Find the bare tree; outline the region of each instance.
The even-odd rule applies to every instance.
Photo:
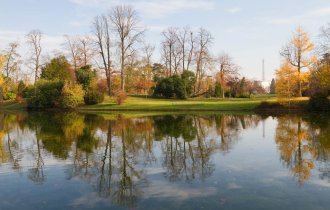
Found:
[[[29,44],[31,52],[30,60],[29,60],[32,66],[32,68],[34,72],[34,83],[35,85],[38,78],[41,67],[41,54],[42,50],[41,43],[42,35],[41,31],[37,30],[32,30],[26,35],[27,43]]]
[[[312,51],[314,47],[315,46],[311,43],[309,35],[301,28],[303,27],[298,27],[293,37],[288,44],[284,46],[280,53],[291,65],[297,68],[298,74],[298,79],[299,97],[303,96],[302,95],[302,82],[300,77],[301,71],[302,69],[310,66],[313,62],[311,58],[308,54],[308,52]]]
[[[79,53],[81,56],[82,61],[82,65],[84,66],[88,65],[91,61],[91,60],[94,55],[94,54],[91,48],[91,39],[88,35],[79,37]]]
[[[18,70],[19,66],[21,62],[19,53],[17,51],[18,46],[19,48],[19,43],[17,42],[13,42],[9,43],[8,47],[4,52],[5,57],[4,68],[3,66],[4,73],[7,79],[7,81],[11,74]]]
[[[128,6],[115,6],[112,10],[109,16],[111,21],[114,25],[114,29],[119,39],[118,45],[120,53],[121,77],[121,90],[124,91],[125,89],[124,75],[125,65],[126,58],[129,56],[129,53],[136,43],[141,39],[143,35],[145,30],[141,29],[139,25],[139,19],[135,11],[132,7]]]
[[[239,66],[234,63],[232,58],[227,54],[225,53],[223,53],[219,55],[216,61],[219,67],[219,71],[217,74],[217,80],[219,80],[222,90],[222,98],[225,98],[225,94],[226,82],[230,80],[232,78],[238,76]]]
[[[64,44],[67,49],[70,53],[70,55],[72,62],[73,67],[74,65],[74,70],[77,71],[79,64],[78,66],[79,59],[80,61],[79,48],[79,41],[77,37],[75,36],[64,35],[65,39],[66,39],[66,43]]]
[[[197,85],[197,89],[195,89],[195,93],[200,91],[200,87],[201,81],[205,75],[205,71],[207,66],[212,60],[210,53],[210,49],[209,49],[212,43],[213,38],[211,34],[206,30],[202,28],[201,27],[198,33],[196,42],[197,42],[196,50],[195,54],[196,64],[196,73]]]
[[[162,32],[164,39],[162,43],[162,49],[163,57],[165,65],[169,71],[168,77],[169,76],[171,76],[173,72],[172,73],[173,67],[175,62],[173,62],[174,60],[173,56],[177,57],[176,56],[176,45],[178,44],[177,33],[178,28],[168,28],[168,29]]]
[[[93,26],[93,32],[95,37],[97,49],[101,57],[101,58],[107,81],[108,93],[108,95],[111,95],[111,86],[112,66],[111,47],[110,32],[110,28],[109,19],[104,15],[100,15],[102,16],[98,16],[94,19]]]
[[[146,65],[151,65],[151,58],[155,50],[155,46],[148,44],[147,44],[143,46],[142,51],[144,55],[143,54],[143,59]]]
[[[189,50],[187,60],[186,70],[189,70],[191,63],[192,65],[194,53],[195,47],[195,39],[194,35],[192,31],[189,31],[188,41],[189,45],[187,46],[189,46]]]
[[[321,39],[319,45],[319,49],[322,55],[327,54],[327,53],[330,54],[330,23],[328,23],[327,26],[325,26],[321,28],[321,32],[319,36],[320,36]]]

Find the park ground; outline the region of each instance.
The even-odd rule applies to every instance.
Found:
[[[114,97],[106,97],[103,103],[92,105],[85,105],[78,108],[81,111],[250,111],[257,110],[264,101],[267,104],[266,109],[280,109],[288,106],[277,106],[280,104],[277,98],[273,95],[262,95],[251,98],[228,98],[224,99],[214,98],[195,98],[183,100],[149,98],[141,96],[129,96],[123,105],[116,105]],[[26,104],[24,101],[20,103],[13,101],[2,102],[1,109],[11,110],[22,109],[26,109]],[[295,98],[291,100],[291,107],[296,108],[305,106],[309,98],[305,97],[300,98]]]

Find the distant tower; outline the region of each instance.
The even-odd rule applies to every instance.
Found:
[[[262,60],[262,80],[264,83],[265,79],[265,62],[263,58]]]

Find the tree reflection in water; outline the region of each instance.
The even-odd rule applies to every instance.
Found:
[[[144,168],[160,166],[164,169],[164,176],[172,182],[204,180],[211,176],[216,168],[211,155],[219,152],[225,154],[230,153],[240,138],[242,130],[255,127],[265,118],[255,115],[242,115],[224,114],[202,115],[195,114],[185,115],[163,115],[151,117],[125,117],[121,115],[103,115],[68,113],[50,113],[10,114],[0,113],[0,164],[4,163],[9,164],[16,171],[21,171],[21,160],[27,158],[32,160],[31,166],[26,175],[32,182],[41,183],[46,182],[46,174],[43,167],[47,164],[47,158],[54,158],[59,161],[65,160],[72,162],[65,168],[66,179],[79,179],[91,184],[100,197],[110,199],[113,204],[125,207],[134,207],[143,196],[143,188],[149,185],[148,174]],[[312,116],[287,116],[278,116],[275,140],[283,163],[289,168],[293,176],[297,177],[298,183],[302,184],[310,178],[312,169],[317,165],[323,179],[330,179],[330,167],[329,163],[330,145],[330,128],[329,117],[325,117],[321,120]],[[33,133],[33,137],[25,139],[23,133]]]

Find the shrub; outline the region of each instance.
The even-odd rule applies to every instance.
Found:
[[[310,97],[308,105],[308,110],[311,111],[330,111],[330,100],[328,98],[327,94],[319,93],[316,94]]]
[[[4,96],[3,94],[3,99],[6,100],[11,100],[16,98],[16,94],[13,92],[5,92]]]
[[[90,86],[91,82],[95,79],[96,75],[95,71],[93,70],[91,65],[87,65],[80,68],[76,71],[76,78],[78,83],[82,85],[84,90],[87,91]]]
[[[214,92],[215,97],[221,97],[222,95],[222,88],[220,82],[216,82],[215,87],[215,92],[214,90],[215,94]]]
[[[84,98],[84,101],[86,105],[91,105],[95,104],[102,103],[104,99],[104,94],[100,91],[93,89],[88,89],[90,90],[86,91]]]
[[[185,83],[183,79],[176,75],[166,78],[160,79],[159,80],[154,90],[154,96],[161,96],[167,98],[171,98],[175,97],[181,99],[185,99],[187,96]]]
[[[20,95],[16,95],[15,101],[19,103],[22,103],[23,101],[23,97]]]
[[[22,97],[24,92],[26,89],[27,88],[25,84],[22,80],[20,80],[18,86],[17,91],[17,95]]]
[[[29,109],[30,108],[37,108],[35,109],[44,108],[51,108],[56,107],[59,105],[59,101],[64,83],[60,81],[39,80],[36,85],[35,90],[35,92],[31,89],[29,94],[31,94],[31,98],[27,100]]]
[[[78,84],[75,84],[65,83],[61,92],[60,103],[60,108],[68,109],[72,109],[75,108],[83,103],[84,99],[84,92],[82,86]]]
[[[115,96],[116,103],[119,105],[123,104],[127,98],[127,94],[123,91],[118,91]]]

